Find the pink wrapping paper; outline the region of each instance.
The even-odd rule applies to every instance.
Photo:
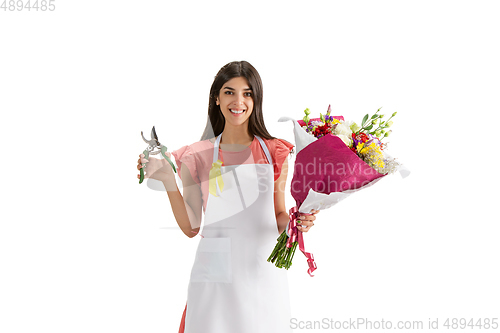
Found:
[[[291,193],[294,198],[299,209],[311,189],[316,192],[326,194],[334,192],[342,192],[348,190],[354,190],[366,185],[375,180],[384,176],[371,167],[350,150],[342,140],[336,136],[328,134],[309,144],[297,154],[294,169],[294,173],[291,184]]]

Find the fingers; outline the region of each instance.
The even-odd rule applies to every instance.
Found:
[[[143,154],[138,155],[141,157],[138,160],[138,164],[143,164],[149,162],[149,160],[144,158],[142,158],[146,156]]]
[[[305,221],[304,221],[298,225],[297,228],[303,232],[308,232],[314,224],[313,222]]]
[[[299,221],[296,221],[300,224],[298,226],[299,230],[303,231],[304,232],[308,232],[313,225],[314,227],[314,224],[315,216],[311,215],[305,216],[307,215],[304,215],[299,217]]]
[[[142,157],[146,157],[145,156],[144,154],[140,154],[137,163],[137,169],[139,170],[143,168],[144,168],[144,178],[148,178],[147,174],[146,176],[146,171],[142,164],[144,164],[150,161]],[[138,173],[137,178],[140,179],[140,174],[139,175]]]
[[[299,215],[299,217],[297,223],[299,223],[298,228],[300,230],[303,232],[308,232],[314,224],[314,222],[313,221],[317,218],[313,215]],[[318,212],[320,211],[315,211]]]
[[[312,215],[299,215],[298,220],[303,221],[314,221],[316,218],[316,216]]]
[[[144,179],[145,179],[149,178],[147,174],[145,172],[144,174]],[[138,173],[137,178],[140,179],[140,174],[139,175]]]
[[[160,158],[160,159],[153,157],[146,159],[144,154],[139,154],[139,158],[137,162],[137,170],[143,170],[144,175],[144,179],[149,178],[156,179],[160,180],[173,174],[172,169],[170,165],[166,159]],[[140,180],[140,175],[138,177]]]

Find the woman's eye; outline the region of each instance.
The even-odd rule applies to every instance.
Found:
[[[244,95],[246,97],[252,97],[252,93],[250,92],[245,92]],[[232,95],[235,93],[232,91],[225,91],[224,94],[228,95]]]

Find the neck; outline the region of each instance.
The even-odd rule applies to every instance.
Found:
[[[248,128],[246,128],[243,132],[241,128],[237,128],[231,127],[226,126],[223,131],[222,134],[221,138],[220,143],[229,144],[240,144],[244,145],[248,144],[249,141],[253,141],[253,135],[252,135],[248,132]]]

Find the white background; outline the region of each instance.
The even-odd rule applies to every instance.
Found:
[[[317,116],[332,104],[333,114],[357,121],[381,107],[386,116],[396,111],[389,150],[413,172],[406,180],[395,175],[317,215],[316,225],[305,236],[306,250],[314,254],[318,267],[314,277],[308,277],[304,255],[297,251],[293,267],[288,271],[293,314],[297,321],[366,319],[373,321],[423,320],[426,329],[429,318],[439,318],[440,326],[446,318],[491,318],[500,316],[498,198],[497,185],[500,72],[498,1],[231,1],[58,1],[54,12],[0,11],[0,113],[2,196],[0,240],[0,332],[177,332],[186,300],[189,275],[199,237],[188,239],[176,226],[167,194],[138,185],[136,163],[145,145],[139,134],[155,125],[160,140],[172,150],[199,140],[205,124],[210,84],[220,67],[233,60],[247,60],[258,69],[264,84],[264,116],[269,133],[294,143],[291,123],[277,123],[279,116],[302,117],[306,106]],[[321,332],[327,329],[298,329],[294,332]],[[287,210],[295,204],[288,193]],[[293,171],[289,168],[288,187]]]

